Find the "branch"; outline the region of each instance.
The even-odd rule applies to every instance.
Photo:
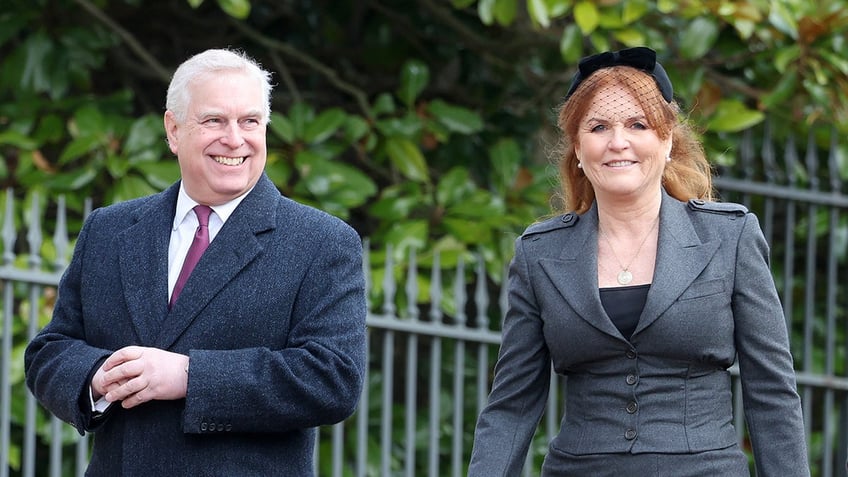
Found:
[[[296,49],[285,43],[271,39],[252,29],[242,22],[231,18],[231,23],[240,31],[258,43],[272,50],[277,51],[289,57],[296,59],[322,75],[333,85],[352,96],[365,116],[370,119],[372,118],[368,101],[365,92],[353,85],[341,79],[335,70],[325,65],[316,59]]]
[[[117,34],[142,61],[147,64],[154,73],[166,84],[170,81],[171,76],[171,72],[163,66],[151,55],[146,51],[139,41],[102,11],[97,7],[87,0],[74,0],[83,8]]]

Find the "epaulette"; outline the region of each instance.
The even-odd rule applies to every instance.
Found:
[[[531,225],[526,229],[522,235],[522,239],[539,234],[558,229],[571,227],[576,224],[579,219],[578,215],[574,213],[567,213],[562,215],[540,222]]]
[[[748,211],[747,207],[741,204],[729,202],[719,202],[707,201],[700,199],[690,199],[687,204],[691,210],[719,214],[734,215],[738,217],[744,216]]]

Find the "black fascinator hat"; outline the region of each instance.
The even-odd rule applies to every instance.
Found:
[[[646,47],[634,47],[616,51],[606,52],[586,57],[579,62],[578,69],[573,78],[569,89],[565,97],[565,101],[572,95],[581,82],[600,69],[616,66],[627,66],[635,68],[650,74],[654,79],[664,99],[670,103],[673,99],[673,88],[670,80],[665,70],[660,63],[656,61],[656,51]]]

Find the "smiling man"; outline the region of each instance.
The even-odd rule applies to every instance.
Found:
[[[80,433],[95,432],[94,446],[87,476],[175,475],[313,475],[314,427],[341,422],[354,412],[362,389],[365,363],[365,298],[361,242],[355,231],[341,220],[283,197],[263,172],[266,161],[266,128],[270,115],[271,75],[244,54],[228,50],[209,50],[190,58],[177,69],[169,86],[164,120],[169,146],[179,162],[182,179],[162,193],[97,209],[89,215],[79,236],[73,258],[61,281],[52,321],[32,340],[25,353],[27,384],[39,401],[52,413],[75,426]]]

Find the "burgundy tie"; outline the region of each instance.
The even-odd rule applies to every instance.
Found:
[[[184,261],[178,278],[173,290],[169,305],[169,309],[175,303],[188,278],[205,250],[209,244],[208,220],[212,210],[210,207],[203,205],[197,205],[193,209],[199,223],[193,239]]]

